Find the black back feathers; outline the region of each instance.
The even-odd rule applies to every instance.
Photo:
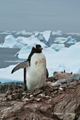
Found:
[[[31,59],[31,58],[34,53],[41,53],[42,52],[42,48],[41,45],[37,44],[34,46],[33,47],[30,54],[29,55],[27,61],[29,61],[29,64]]]

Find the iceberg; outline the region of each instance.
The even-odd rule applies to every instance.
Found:
[[[66,37],[68,38],[63,37],[59,37],[55,38],[54,42],[59,44],[63,44],[67,43],[68,44],[72,44],[70,43],[75,44],[77,42],[75,38],[74,39],[70,36]]]
[[[62,35],[62,31],[60,30],[55,31],[57,32],[53,31],[52,34],[53,35]]]
[[[45,40],[42,42],[46,43],[46,45],[50,46],[52,43],[52,33],[49,29],[48,31],[41,32],[41,33],[43,36]]]
[[[52,32],[49,30],[42,32],[37,32],[32,36],[30,38],[34,37],[35,38],[36,38],[40,41],[44,43],[45,45],[50,46],[52,43]]]
[[[27,32],[24,30],[17,32],[16,35],[32,35],[32,32]]]
[[[77,42],[75,38],[74,40],[70,35],[68,38],[67,36],[65,43],[71,44],[69,43],[75,44]]]
[[[7,35],[5,38],[5,39],[4,43],[0,45],[0,47],[7,48],[21,48],[25,46],[26,46],[26,45],[29,41],[28,42],[27,38],[23,37],[14,38],[13,35]]]
[[[54,43],[64,44],[66,40],[66,38],[64,37],[57,37],[56,39],[55,37]]]
[[[7,35],[5,38],[5,40],[3,44],[2,43],[0,47],[13,48],[14,47],[16,43],[16,39],[11,35]]]

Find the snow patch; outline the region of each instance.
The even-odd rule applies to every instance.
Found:
[[[52,44],[51,47],[53,49],[56,51],[58,51],[65,47],[65,45],[63,44]]]

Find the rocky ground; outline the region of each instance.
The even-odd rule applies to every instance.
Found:
[[[68,82],[64,82],[54,86],[50,87],[47,87],[49,86],[43,88],[32,90],[33,91],[29,90],[24,91],[24,89],[19,87],[18,86],[9,88],[9,89],[5,94],[1,93],[0,96],[0,120],[80,120],[80,80],[76,80],[78,81]],[[52,78],[49,78],[48,81],[52,81],[53,80],[53,76]]]

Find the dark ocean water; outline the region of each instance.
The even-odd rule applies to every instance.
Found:
[[[12,48],[0,48],[0,68],[4,68],[10,66],[8,65],[13,65],[18,63],[18,62],[21,60],[16,57],[18,56],[15,56],[16,54],[19,50],[19,49],[14,48],[16,49]]]
[[[3,68],[5,68],[11,65],[14,65],[20,62],[21,61],[23,60],[18,59],[17,56],[14,55],[20,50],[18,49],[14,48],[16,49],[12,48],[0,48],[0,69]],[[17,80],[16,80],[2,79],[1,77],[0,81],[1,83],[10,82],[17,82]]]

